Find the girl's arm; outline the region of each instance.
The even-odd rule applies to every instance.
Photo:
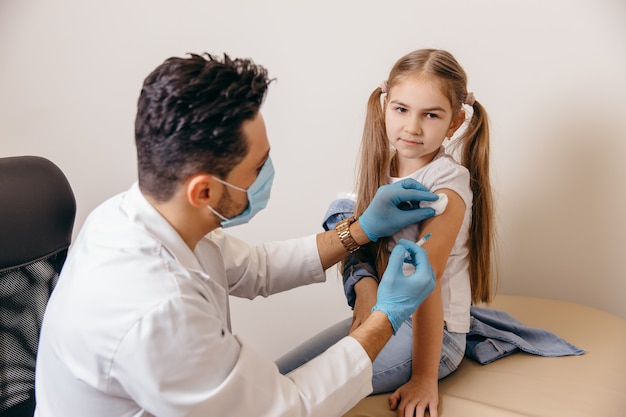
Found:
[[[390,398],[392,409],[397,408],[399,415],[405,415],[407,409],[409,415],[423,416],[425,409],[429,408],[431,417],[437,417],[438,395],[438,373],[443,337],[443,311],[440,280],[446,267],[447,261],[455,242],[463,221],[466,206],[461,197],[454,191],[447,189],[440,189],[436,193],[445,193],[448,197],[448,204],[445,211],[440,215],[422,222],[420,229],[420,237],[432,232],[432,236],[423,246],[428,254],[429,260],[437,278],[436,287],[432,294],[424,301],[413,316],[413,350],[412,375],[410,380],[396,391]]]
[[[377,280],[372,277],[365,277],[356,283],[354,287],[356,295],[353,313],[353,319],[350,331],[351,332],[364,323],[371,313],[372,308],[377,303],[377,296],[378,284]]]
[[[369,317],[372,308],[376,303],[377,299],[378,279],[376,275],[374,266],[366,259],[358,260],[356,254],[350,254],[345,262],[343,273],[344,290],[348,303],[353,310],[353,321],[350,331],[354,330],[358,327]]]

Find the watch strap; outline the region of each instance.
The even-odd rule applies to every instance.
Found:
[[[350,232],[349,228],[351,224],[355,222],[358,219],[354,216],[343,220],[338,223],[335,228],[337,232],[339,238],[344,247],[349,253],[353,253],[359,249],[360,245],[355,241]]]

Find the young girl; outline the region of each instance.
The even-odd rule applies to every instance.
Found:
[[[451,53],[441,50],[423,49],[409,53],[397,61],[385,82],[370,95],[361,148],[354,216],[361,215],[380,186],[409,177],[414,178],[448,202],[442,213],[423,222],[405,228],[392,237],[372,242],[349,257],[343,265],[345,291],[353,310],[350,332],[367,318],[376,302],[378,278],[382,277],[392,249],[400,238],[416,240],[431,235],[424,245],[437,278],[436,289],[401,327],[373,363],[373,381],[374,393],[394,391],[390,398],[390,406],[401,415],[423,415],[428,408],[432,417],[437,417],[438,395],[438,380],[455,371],[464,356],[466,337],[470,324],[470,304],[491,299],[491,262],[493,233],[492,200],[489,173],[489,135],[486,111],[467,89],[467,76]],[[466,121],[466,109],[472,113],[465,131],[452,141],[452,145],[460,145],[460,163],[447,153],[444,145]],[[340,200],[344,208],[331,207],[325,227],[332,227],[334,222],[352,214],[345,210],[346,200]],[[321,335],[327,343],[347,332],[345,321]],[[297,364],[285,365],[295,357],[291,353],[277,362],[283,372]],[[308,342],[308,360],[320,346],[320,338],[313,338],[318,342]]]
[[[358,264],[346,262],[346,281],[354,283],[355,302],[352,328],[358,327],[369,313],[376,298],[377,277],[385,270],[390,251],[399,238],[418,239],[430,233],[431,237],[424,245],[437,278],[437,288],[418,309],[410,322],[406,322],[374,363],[374,392],[395,391],[390,398],[392,408],[415,410],[419,416],[429,407],[432,416],[436,416],[438,400],[438,379],[445,377],[458,367],[465,351],[465,334],[469,331],[471,302],[488,301],[491,297],[491,261],[493,232],[492,201],[489,173],[489,135],[486,111],[467,89],[466,73],[450,53],[440,50],[423,49],[409,53],[396,62],[385,82],[370,95],[361,151],[355,215],[360,215],[370,202],[379,186],[408,177],[416,179],[432,191],[447,196],[448,203],[442,214],[403,230],[392,237],[373,242],[357,256],[363,261],[374,261],[372,279],[354,279],[368,275]],[[443,145],[465,121],[464,105],[470,107],[472,115],[466,131],[453,141],[461,145],[461,165],[445,152]]]

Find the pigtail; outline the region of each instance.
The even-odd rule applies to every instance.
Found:
[[[365,123],[360,148],[360,156],[356,182],[357,200],[355,215],[360,216],[370,204],[380,186],[387,184],[390,165],[390,154],[389,143],[386,135],[384,117],[384,91],[379,87],[373,91],[368,100]],[[375,254],[376,264],[376,269],[381,277],[390,256],[387,250],[389,238],[382,238],[375,242],[368,243],[366,252]],[[360,250],[356,257],[363,257]]]
[[[365,210],[372,200],[376,192],[381,185],[386,184],[389,170],[389,147],[385,132],[384,112],[381,105],[381,99],[382,93],[380,88],[376,88],[370,96],[368,102],[365,122],[360,149],[360,153],[359,166],[357,178],[357,201],[356,216],[361,215]]]
[[[470,186],[473,194],[472,221],[470,228],[469,253],[469,268],[473,303],[490,301],[493,297],[492,286],[493,270],[492,266],[494,234],[493,203],[490,176],[490,152],[488,119],[485,108],[476,100],[473,104],[473,114],[465,133],[460,137],[463,147],[461,157],[461,163],[470,171]]]

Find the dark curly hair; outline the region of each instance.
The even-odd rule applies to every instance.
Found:
[[[242,122],[253,119],[258,113],[271,81],[265,68],[248,59],[232,59],[225,53],[223,59],[209,54],[199,55],[191,53],[189,58],[171,57],[159,66],[145,79],[138,101],[138,109],[135,122],[135,137],[137,152],[139,185],[143,193],[159,201],[168,201],[183,182],[191,175],[198,172],[207,172],[224,178],[248,153],[246,138],[242,134]]]

